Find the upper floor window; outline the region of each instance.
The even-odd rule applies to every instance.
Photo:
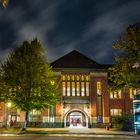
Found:
[[[66,76],[64,74],[62,77],[62,80],[65,80],[66,78]]]
[[[97,95],[101,95],[101,82],[99,80],[97,83]]]
[[[76,82],[76,88],[77,90],[76,89],[77,96],[80,96],[80,82]]]
[[[129,88],[129,94],[131,99],[135,98],[134,97],[134,92],[132,88]]]
[[[62,95],[65,96],[89,96],[89,75],[85,74],[77,74],[79,75],[73,74],[64,74],[66,75],[62,75]]]
[[[85,96],[85,91],[84,82],[81,82],[81,96]]]
[[[134,97],[134,95],[138,95],[136,94],[140,93],[140,91],[132,88],[129,88],[129,94],[131,99],[135,98]]]
[[[40,111],[33,109],[30,113],[30,115],[40,115],[42,113]]]
[[[89,96],[89,82],[86,82],[86,96]]]
[[[111,91],[110,94],[110,98],[113,99],[121,99],[122,98],[122,94],[121,90],[116,90],[118,91]]]
[[[67,82],[67,96],[70,96],[70,82]]]
[[[75,82],[72,82],[72,96],[75,96]]]
[[[64,82],[62,82],[62,91],[64,97],[66,94],[66,83]]]

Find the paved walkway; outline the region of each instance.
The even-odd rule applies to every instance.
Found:
[[[87,137],[99,137],[97,136],[104,137],[140,137],[140,135],[135,135],[135,133],[134,132],[120,131],[115,131],[111,129],[109,130],[104,129],[106,128],[84,128],[80,127],[82,128],[29,128],[28,127],[27,132],[21,132],[23,133],[17,132],[0,132],[0,136],[19,136],[19,134],[28,135],[28,136],[30,135],[45,134],[49,136],[66,136]]]
[[[107,130],[104,128],[30,128],[27,130],[31,131],[29,130],[37,132],[41,131],[39,132],[43,131],[41,132],[55,133],[70,134],[97,134],[112,135],[135,135],[135,134],[134,130],[133,132],[121,131],[116,131],[109,129],[111,130]]]

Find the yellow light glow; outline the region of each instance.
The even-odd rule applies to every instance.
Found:
[[[54,85],[56,83],[54,81],[50,81],[51,85]]]
[[[11,106],[11,103],[9,102],[8,101],[7,105],[10,109]]]

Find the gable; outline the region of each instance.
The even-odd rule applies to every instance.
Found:
[[[82,68],[87,69],[85,68],[90,69],[88,68],[93,69],[106,69],[105,66],[106,65],[102,65],[89,58],[81,53],[75,50],[63,56],[55,61],[51,63],[51,66],[54,68]]]

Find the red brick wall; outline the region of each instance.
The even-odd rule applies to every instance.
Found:
[[[96,102],[97,104],[97,99],[96,86],[95,79],[94,75],[91,75],[90,80],[90,92],[91,106],[91,115],[92,117],[96,117],[97,115],[97,106]]]

